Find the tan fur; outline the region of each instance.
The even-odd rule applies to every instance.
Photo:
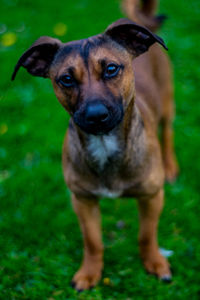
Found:
[[[157,229],[159,217],[163,206],[163,191],[164,179],[172,181],[177,177],[178,168],[173,147],[173,141],[172,122],[174,114],[173,91],[171,69],[168,57],[155,42],[165,46],[162,40],[145,28],[126,19],[121,19],[111,25],[103,35],[98,35],[89,39],[63,44],[57,40],[47,37],[42,37],[27,50],[18,61],[13,74],[13,79],[21,66],[25,67],[32,75],[48,77],[52,80],[55,93],[59,101],[72,117],[66,135],[63,147],[62,163],[65,180],[72,193],[72,203],[79,220],[83,236],[84,248],[84,254],[81,266],[73,278],[73,285],[78,291],[88,289],[96,284],[100,280],[103,267],[103,247],[101,239],[101,226],[99,206],[99,199],[103,196],[112,197],[116,195],[122,197],[133,197],[137,198],[140,217],[140,231],[139,236],[140,254],[147,271],[156,275],[161,279],[169,279],[171,275],[168,262],[159,252],[157,240]],[[96,134],[88,133],[86,125],[91,127],[86,117],[86,108],[92,103],[103,103],[109,110],[109,124],[116,124],[107,132]],[[120,67],[116,76],[106,79],[105,74],[105,65],[114,64]],[[152,0],[143,9],[144,16],[153,14],[156,2]],[[73,72],[73,85],[66,87],[62,82],[62,78],[70,75]],[[158,138],[158,130],[160,125],[162,130],[161,138],[162,144]],[[121,116],[120,122],[112,123],[117,119],[116,115]],[[79,112],[79,122],[74,116]],[[123,114],[119,113],[123,106]],[[131,3],[127,0],[126,5]]]
[[[178,169],[173,150],[172,133],[171,124],[173,117],[173,96],[171,83],[170,66],[167,56],[163,53],[159,46],[155,45],[148,52],[135,59],[133,66],[135,77],[135,89],[133,85],[133,73],[129,69],[124,76],[121,86],[115,85],[116,93],[122,87],[124,91],[124,99],[129,99],[132,92],[134,97],[124,104],[127,108],[123,122],[117,132],[122,148],[125,146],[120,166],[115,171],[115,167],[106,170],[103,174],[95,177],[85,162],[86,148],[85,143],[81,143],[81,140],[85,140],[84,134],[74,130],[72,135],[68,134],[65,141],[63,151],[63,166],[65,178],[69,187],[73,192],[73,202],[84,206],[84,209],[75,210],[82,225],[81,226],[84,238],[84,259],[81,268],[75,276],[73,280],[77,289],[85,289],[91,287],[91,282],[95,283],[100,279],[100,275],[102,268],[102,263],[99,262],[99,253],[102,258],[102,246],[99,236],[99,219],[90,219],[90,215],[91,205],[97,210],[96,196],[94,191],[99,188],[106,188],[111,191],[122,190],[122,196],[129,197],[137,197],[140,214],[140,221],[141,225],[139,238],[141,255],[144,265],[148,272],[156,274],[161,278],[168,278],[170,275],[169,265],[165,258],[159,253],[156,236],[158,220],[162,209],[163,197],[164,168],[168,181],[173,181],[177,174]],[[163,127],[163,151],[161,150],[157,135],[158,126],[160,122]],[[93,230],[83,222],[93,222]],[[73,143],[72,139],[75,141],[77,149],[71,147]],[[94,259],[91,259],[91,247],[95,253],[93,253]],[[86,199],[90,199],[91,203],[88,208]],[[145,126],[139,129],[141,120]],[[141,130],[137,137],[135,136],[136,130]],[[109,53],[106,48],[105,54],[109,57]],[[91,61],[97,59],[91,56]],[[163,155],[164,167],[162,162],[162,151]],[[87,233],[83,226],[88,228]],[[119,56],[115,52],[115,58]],[[92,83],[89,90],[92,91]],[[78,138],[82,135],[82,139]]]
[[[141,0],[123,0],[122,3],[122,9],[127,17],[137,23],[145,26],[153,31],[154,31],[160,27],[158,20],[156,20],[155,15],[159,0],[151,0],[147,1]]]

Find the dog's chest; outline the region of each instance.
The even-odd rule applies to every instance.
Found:
[[[87,150],[89,156],[92,160],[99,168],[101,171],[107,163],[113,158],[116,157],[120,150],[119,142],[118,141],[116,136],[114,135],[107,135],[99,136],[91,135],[88,140]]]

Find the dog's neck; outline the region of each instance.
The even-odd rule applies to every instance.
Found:
[[[118,167],[118,162],[122,163],[126,158],[128,161],[127,153],[138,155],[140,150],[144,147],[143,139],[144,133],[144,128],[142,119],[138,108],[133,99],[129,104],[125,111],[123,121],[115,128],[107,134],[103,135],[96,135],[88,134],[82,131],[73,123],[73,128],[76,128],[77,135],[78,135],[81,147],[85,156],[85,160],[97,171],[101,172],[109,168]],[[134,151],[130,151],[130,147],[134,147]],[[137,156],[135,159],[137,160]]]

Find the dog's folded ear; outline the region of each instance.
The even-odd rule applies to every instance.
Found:
[[[136,57],[145,52],[149,49],[150,46],[157,42],[161,45],[167,50],[168,50],[163,40],[158,36],[146,28],[133,22],[128,19],[123,18],[125,19],[120,19],[112,24],[106,29],[105,34],[118,43],[123,46],[132,54]]]
[[[50,76],[49,75],[49,68],[53,60],[55,55],[60,47],[61,47],[62,43],[57,39],[46,36],[43,36],[36,40],[30,48],[21,56],[15,67],[14,71],[12,75],[12,80],[14,80],[17,73],[20,67],[22,66],[31,74],[35,76],[46,77]]]

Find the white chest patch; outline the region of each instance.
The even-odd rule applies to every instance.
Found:
[[[96,190],[92,193],[95,193],[93,194],[99,197],[113,198],[117,198],[121,196],[122,195],[122,191],[120,190],[110,190],[106,188],[98,188],[100,189]]]
[[[94,161],[98,163],[100,168],[103,168],[109,157],[110,157],[116,153],[119,149],[119,147],[117,139],[115,135],[110,135],[96,136],[92,135],[89,137],[88,150],[89,154],[91,155],[94,160]]]

